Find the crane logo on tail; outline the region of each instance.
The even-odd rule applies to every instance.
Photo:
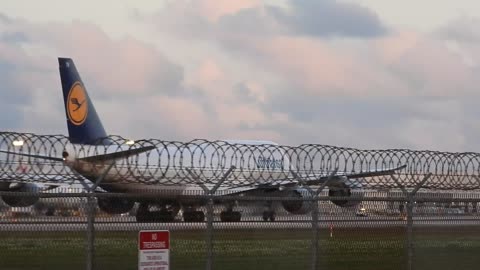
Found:
[[[71,122],[75,125],[80,125],[84,123],[87,117],[88,113],[88,105],[86,92],[82,84],[77,81],[72,86],[69,92],[67,100],[67,108],[68,116]]]

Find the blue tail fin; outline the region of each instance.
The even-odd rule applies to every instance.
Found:
[[[78,144],[89,144],[93,145],[104,144],[110,144],[110,140],[106,139],[107,135],[93,105],[87,93],[83,83],[72,59],[68,58],[58,58],[60,74],[63,92],[70,142]]]

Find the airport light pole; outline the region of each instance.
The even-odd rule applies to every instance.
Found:
[[[24,141],[22,140],[15,140],[12,142],[13,146],[18,147],[22,146],[24,145]]]
[[[12,142],[13,147],[18,149],[19,152],[21,152],[24,144],[24,141],[20,139],[17,139]],[[18,163],[17,171],[24,172],[25,168],[22,163],[23,159],[20,155],[20,157]],[[15,152],[15,149],[14,150]],[[8,158],[7,159],[8,161]]]
[[[392,178],[405,195],[407,203],[407,242],[406,246],[407,250],[407,270],[413,270],[413,248],[414,250],[413,243],[413,209],[415,200],[413,199],[418,191],[432,175],[432,173],[428,173],[414,188],[410,193],[400,182],[394,175],[391,175]]]

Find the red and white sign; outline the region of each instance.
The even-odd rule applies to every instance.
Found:
[[[169,260],[170,254],[169,255],[170,247],[170,238],[169,231],[163,230],[145,230],[139,232],[139,236],[138,240],[139,246],[138,245],[139,253],[139,270],[169,270],[170,268]]]

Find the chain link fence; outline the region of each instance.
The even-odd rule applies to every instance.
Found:
[[[480,154],[403,150],[363,150],[322,145],[281,146],[270,142],[247,142],[193,140],[189,142],[162,141],[153,139],[132,141],[118,136],[102,138],[101,145],[71,145],[66,136],[0,132],[0,269],[138,269],[138,231],[148,229],[171,231],[171,269],[453,269],[475,269],[480,262],[477,255],[480,249],[478,201],[480,185]]]
[[[75,190],[69,189],[46,193],[0,192],[1,199],[8,197],[29,198],[40,196],[37,202],[28,207],[9,207],[5,202],[0,205],[0,269],[137,269],[138,259],[138,231],[146,229],[165,229],[171,232],[171,269],[415,269],[476,269],[480,263],[480,214],[478,210],[480,193],[454,192],[433,192],[423,189],[412,195],[399,189],[366,191],[361,196],[329,197],[327,189],[309,198],[287,197],[224,196],[208,195],[204,193],[191,194],[192,198],[205,203],[194,211],[204,213],[203,218],[189,221],[188,208],[176,209],[173,218],[168,221],[153,220],[137,222],[141,206],[139,202],[162,196],[155,192],[143,196],[112,193],[87,193],[81,189]],[[136,201],[131,211],[120,214],[108,214],[100,209],[101,201],[105,198]],[[224,220],[226,207],[231,207],[234,213],[240,216],[240,220]],[[292,213],[288,210],[301,203],[305,209],[300,213]],[[338,207],[335,201],[347,200],[352,203],[347,207]],[[148,209],[161,219],[165,209]]]

